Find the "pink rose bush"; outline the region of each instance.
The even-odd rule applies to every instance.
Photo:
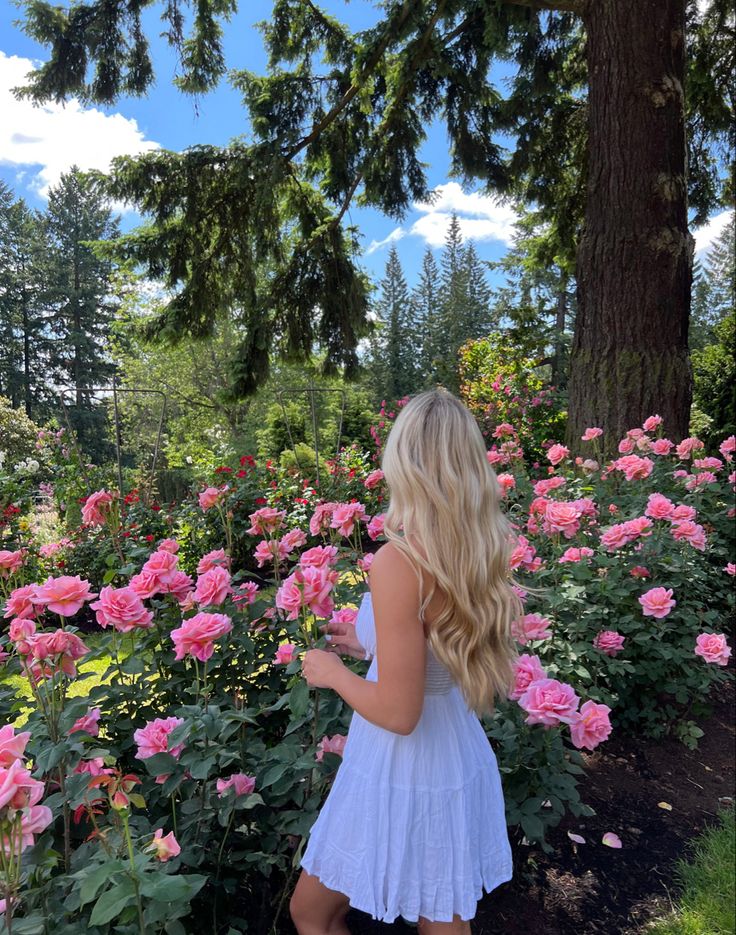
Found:
[[[209,882],[207,893],[258,890],[261,866],[278,873],[293,857],[293,848],[312,822],[346,745],[350,712],[332,692],[307,688],[298,663],[308,645],[320,646],[326,620],[354,627],[375,547],[383,541],[388,492],[378,464],[353,447],[316,479],[247,457],[204,478],[188,503],[153,507],[141,493],[86,500],[104,519],[75,530],[65,547],[42,556],[38,544],[13,542],[0,566],[1,659],[4,670],[25,680],[31,711],[21,732],[9,725],[18,716],[6,703],[0,736],[0,814],[15,822],[15,840],[39,883],[12,891],[14,917],[59,900],[48,887],[78,899],[78,884],[41,852],[47,843],[63,856],[66,823],[73,862],[83,840],[86,867],[129,861],[125,824],[142,878],[144,912],[153,892],[167,893],[169,876],[182,877],[176,892]],[[696,725],[683,713],[694,698],[701,700],[733,673],[728,628],[736,550],[733,531],[734,439],[713,450],[666,439],[661,417],[652,415],[621,438],[609,439],[593,425],[575,448],[547,443],[537,464],[524,464],[517,430],[509,421],[490,427],[488,460],[512,526],[507,546],[508,587],[524,605],[505,634],[518,649],[507,692],[482,722],[507,773],[510,823],[542,843],[553,809],[522,810],[528,799],[556,800],[555,816],[570,807],[589,815],[577,797],[588,757],[616,731],[672,733],[685,744],[697,745]],[[86,929],[98,898],[121,890],[121,871],[99,870],[100,892],[71,914],[80,929]],[[110,660],[107,670],[90,675],[99,659]],[[349,658],[345,662],[363,674],[367,663]],[[219,922],[226,920],[224,902],[217,906]],[[179,909],[167,903],[163,919]],[[116,528],[105,505],[113,504]]]

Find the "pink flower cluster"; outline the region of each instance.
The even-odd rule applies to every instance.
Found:
[[[24,565],[27,552],[24,548],[14,551],[0,550],[0,578],[8,578],[14,574],[18,573]]]
[[[5,725],[0,730],[0,825],[20,823],[19,841],[4,830],[0,836],[0,846],[6,859],[11,858],[17,859],[20,853],[33,844],[36,836],[46,829],[52,821],[52,811],[46,806],[38,804],[43,796],[45,789],[44,783],[33,778],[24,765],[25,749],[30,737],[29,731],[16,734],[12,725]]]
[[[76,662],[88,653],[89,649],[76,634],[64,629],[58,629],[53,632],[36,633],[36,624],[31,618],[17,618],[11,622],[9,629],[9,637],[22,661],[22,667],[31,680],[36,684],[43,679],[50,679],[60,671],[70,677],[77,676]]]
[[[291,575],[283,582],[276,595],[276,606],[287,613],[287,620],[296,620],[304,607],[317,616],[328,617],[334,608],[331,592],[338,580],[339,574],[332,566],[336,560],[337,550],[334,546],[317,546],[302,554],[299,564]]]
[[[525,724],[541,724],[546,728],[552,728],[564,723],[569,726],[572,742],[578,748],[593,749],[609,736],[612,729],[609,718],[611,707],[588,700],[577,710],[581,700],[570,685],[547,677],[538,657],[526,654],[518,657],[515,664],[515,684],[508,696],[510,700],[516,700],[521,708],[527,712]]]

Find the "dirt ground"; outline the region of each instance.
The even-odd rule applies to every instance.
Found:
[[[483,898],[471,926],[475,935],[636,935],[646,922],[670,909],[677,896],[672,867],[677,858],[687,856],[686,843],[716,819],[719,811],[736,793],[734,733],[736,718],[734,682],[728,682],[712,697],[713,713],[696,721],[705,732],[698,749],[692,752],[675,739],[651,740],[613,736],[595,751],[585,754],[588,772],[579,785],[582,800],[596,810],[596,816],[578,818],[568,815],[547,836],[555,851],[551,855],[512,839],[515,877]],[[392,925],[377,923],[365,914],[352,910],[347,921],[353,935],[408,935],[417,929],[400,921]],[[599,843],[606,831],[614,831],[623,842],[620,850]],[[567,837],[568,830],[586,838],[587,844],[577,846]],[[673,806],[670,811],[657,806],[662,800]]]

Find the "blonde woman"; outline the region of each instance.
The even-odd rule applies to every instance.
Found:
[[[508,571],[513,529],[499,507],[500,489],[478,427],[468,410],[452,394],[440,389],[416,395],[401,411],[389,435],[382,464],[391,499],[384,526],[388,541],[376,554],[354,630],[331,623],[332,651],[314,649],[305,653],[301,670],[310,686],[335,690],[354,711],[341,763],[330,792],[311,831],[290,908],[299,935],[348,935],[345,916],[350,905],[386,923],[400,917],[417,923],[421,935],[468,935],[480,895],[512,877],[512,862],[498,762],[477,715],[494,711],[495,695],[505,698],[514,684],[513,663],[517,655],[510,622],[523,611]],[[365,679],[345,667],[340,653],[373,659]]]

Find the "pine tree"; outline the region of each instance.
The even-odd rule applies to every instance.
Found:
[[[0,394],[8,397],[15,408],[23,407],[29,417],[34,415],[44,396],[45,388],[42,377],[46,369],[45,362],[47,344],[40,297],[42,290],[42,257],[46,253],[42,227],[38,213],[30,210],[23,199],[13,200],[13,194],[8,187],[0,182]]]
[[[694,286],[690,324],[689,343],[691,351],[699,350],[715,342],[715,328],[726,316],[734,311],[736,288],[736,264],[735,221],[733,216],[713,243],[705,258],[704,264],[696,261],[694,272]]]
[[[487,281],[484,265],[479,258],[473,242],[469,241],[464,251],[463,258],[467,290],[465,316],[466,333],[465,340],[469,338],[478,338],[486,336],[489,331],[498,324],[492,311],[492,291]]]
[[[109,386],[115,370],[107,345],[107,338],[119,301],[112,291],[113,263],[95,253],[88,242],[115,238],[118,233],[119,221],[88,179],[73,167],[50,192],[45,222],[50,253],[47,259],[45,302],[48,308],[48,326],[52,336],[50,359],[51,376],[57,384],[74,392],[64,398],[72,407],[71,412],[74,424],[83,445],[94,453],[96,434],[100,432],[102,414],[94,403],[90,388]]]
[[[378,320],[378,327],[371,344],[371,369],[374,376],[376,396],[377,400],[394,401],[414,392],[419,387],[420,371],[416,349],[416,324],[413,305],[410,301],[408,288],[396,247],[392,245],[386,264],[384,277],[379,285],[380,297],[375,307]]]
[[[437,318],[439,314],[439,301],[440,283],[439,270],[431,248],[427,247],[424,254],[417,284],[411,294],[411,301],[415,326],[415,352],[419,368],[419,384],[424,387],[431,386],[431,376],[434,370],[433,362],[438,351],[434,347],[434,340],[438,334]]]

